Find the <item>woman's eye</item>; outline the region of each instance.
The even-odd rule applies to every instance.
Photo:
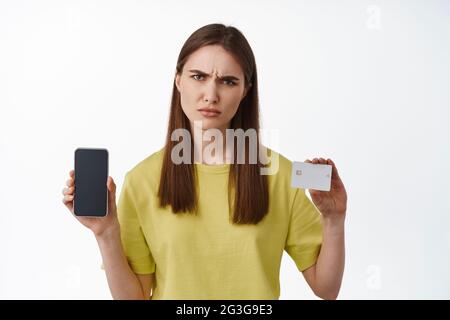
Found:
[[[193,78],[195,80],[199,81],[203,80],[203,75],[197,74],[195,74],[190,77]],[[223,80],[224,83],[228,86],[233,86],[237,84],[234,81],[230,80]]]
[[[230,86],[234,86],[236,83],[234,81],[230,80],[224,80],[225,83]]]
[[[193,75],[192,78],[194,78],[196,80],[202,80],[197,78],[198,77],[200,77],[200,78],[204,76],[197,74]]]

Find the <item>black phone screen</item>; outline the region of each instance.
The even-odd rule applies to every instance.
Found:
[[[107,191],[108,168],[108,151],[105,149],[92,149],[78,148],[75,152],[75,185],[74,208],[74,214],[78,216],[90,216],[97,217],[106,216],[107,212],[108,190]]]

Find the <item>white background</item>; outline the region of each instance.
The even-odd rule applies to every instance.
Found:
[[[110,172],[120,189],[125,172],[163,145],[176,60],[183,43],[192,32],[206,24],[216,22],[234,25],[243,32],[253,48],[258,67],[263,128],[279,130],[280,140],[275,149],[292,160],[302,161],[316,156],[331,157],[337,164],[349,196],[346,229],[346,266],[340,299],[413,299],[450,298],[450,181],[449,111],[450,1],[438,1],[231,1],[0,1],[0,299],[111,299],[104,273],[100,268],[101,257],[93,235],[73,218],[61,202],[61,192],[73,163],[73,153],[76,147],[106,147],[110,153]],[[315,299],[289,255],[284,255],[281,273],[281,299]]]

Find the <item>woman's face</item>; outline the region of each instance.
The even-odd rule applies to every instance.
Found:
[[[192,129],[195,121],[202,121],[202,127],[204,130],[214,128],[221,130],[228,128],[231,120],[237,111],[239,104],[246,94],[243,70],[231,54],[226,51],[220,45],[210,45],[201,48],[191,54],[185,64],[181,74],[176,75],[175,83],[181,97],[181,104],[183,111],[190,121]]]

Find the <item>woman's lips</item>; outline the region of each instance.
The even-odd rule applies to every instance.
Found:
[[[205,117],[209,118],[218,117],[220,115],[220,111],[211,109],[199,109],[199,112]]]

